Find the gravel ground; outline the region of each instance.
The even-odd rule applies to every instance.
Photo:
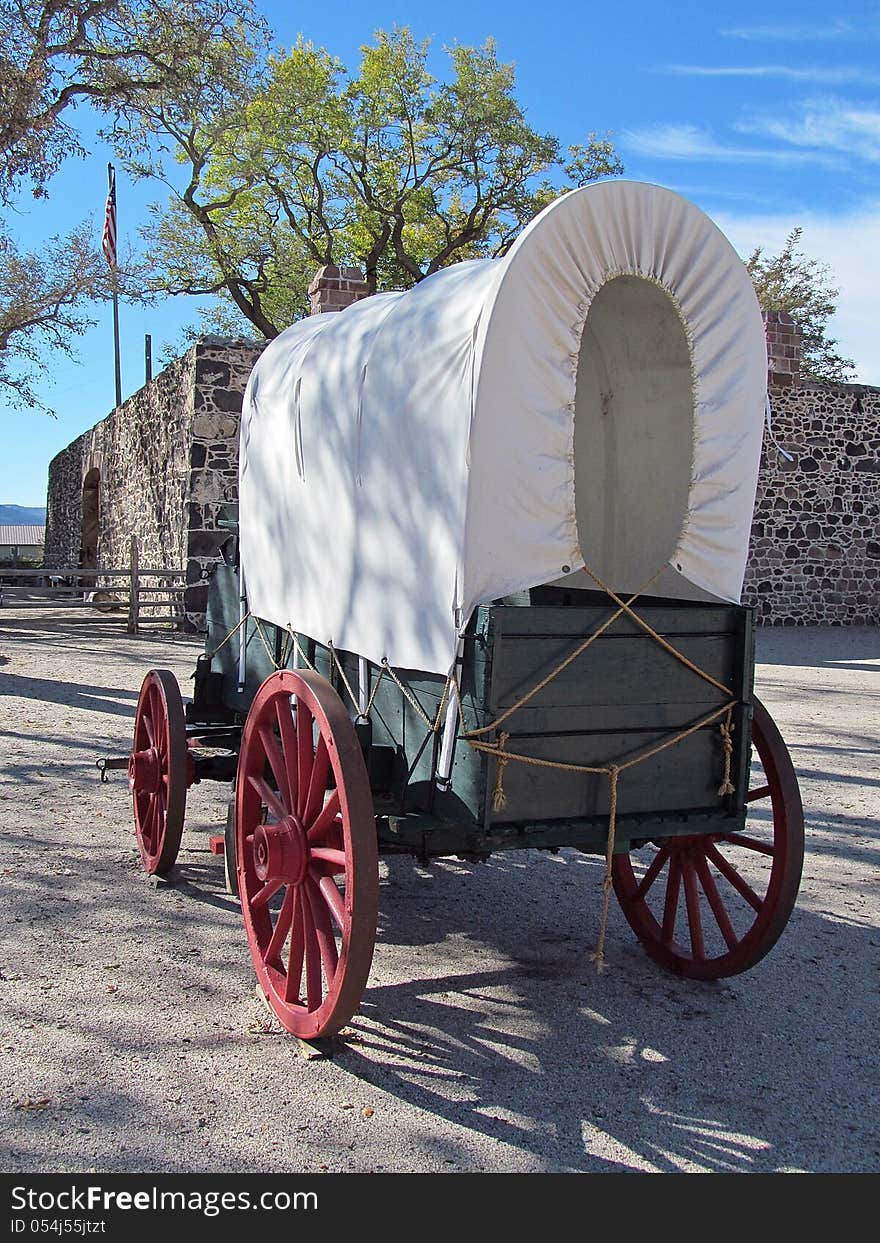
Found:
[[[589,958],[599,926],[601,863],[573,852],[496,857],[482,867],[443,861],[426,870],[406,858],[382,862],[379,939],[365,1002],[331,1059],[308,1060],[298,1042],[279,1033],[258,1001],[238,907],[224,890],[222,862],[208,852],[208,833],[220,830],[228,789],[211,783],[191,790],[183,848],[172,886],[154,888],[139,868],[124,773],[99,784],[94,757],[127,752],[138,689],[148,667],[168,666],[186,687],[200,646],[186,637],[128,636],[106,616],[23,605],[0,611],[0,725],[5,760],[0,778],[0,835],[4,917],[0,955],[0,1102],[5,1172],[17,1171],[866,1171],[878,1169],[878,1005],[880,630],[819,629],[760,631],[757,687],[792,749],[807,810],[807,856],[799,905],[775,952],[747,974],[707,986],[671,977],[647,960],[615,905],[609,923],[609,970],[599,976]]]

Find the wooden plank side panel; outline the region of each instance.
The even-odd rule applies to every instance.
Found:
[[[255,619],[251,618],[225,642],[224,640],[237,625],[239,620],[239,573],[232,567],[223,565],[215,568],[209,583],[207,614],[206,652],[212,652],[222,643],[212,661],[212,668],[223,675],[222,703],[231,710],[246,714],[259,686],[272,671],[274,667],[257,632]],[[244,635],[247,643],[246,684],[243,692],[238,692],[238,671],[240,646]],[[275,628],[261,622],[265,636],[271,648],[275,641]]]
[[[603,635],[562,670],[528,702],[531,707],[614,704],[622,702],[649,706],[668,702],[723,703],[723,692],[688,668],[647,635]],[[569,637],[510,636],[505,632],[496,654],[491,708],[499,712],[517,702],[570,655],[576,646]],[[678,637],[677,646],[683,655],[726,687],[734,685],[734,645],[726,634]]]
[[[516,635],[542,637],[565,636],[585,637],[597,629],[619,609],[609,600],[595,605],[558,607],[546,606],[513,607],[507,606],[482,606],[492,612],[496,629],[500,626],[506,636]],[[692,633],[710,634],[737,633],[741,606],[705,604],[656,605],[637,601],[633,610],[660,634],[674,642],[674,636]],[[621,635],[641,635],[647,632],[624,613],[603,633],[608,636]]]
[[[621,815],[680,812],[723,808],[717,792],[723,776],[723,749],[720,731],[716,725],[707,727],[619,774],[618,810]],[[590,774],[529,765],[511,760],[504,767],[503,785],[507,806],[501,811],[491,813],[491,822],[551,820],[607,815],[610,809],[610,781],[607,774]],[[669,732],[645,730],[620,734],[511,736],[507,745],[510,752],[559,762],[598,767],[622,762],[668,739]],[[490,788],[494,788],[497,761],[490,757],[488,777]]]

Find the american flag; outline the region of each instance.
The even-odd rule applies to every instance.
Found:
[[[109,191],[106,204],[105,215],[101,244],[103,252],[111,270],[117,266],[117,227],[115,170],[108,163]]]

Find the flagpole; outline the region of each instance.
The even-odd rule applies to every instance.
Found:
[[[115,268],[112,275],[112,281],[113,287],[112,292],[114,343],[115,365],[115,389],[116,407],[122,405],[120,353],[119,320],[117,281],[117,274]]]
[[[116,184],[115,171],[112,164],[108,162],[108,197],[102,246],[111,270],[111,282],[113,315],[115,382],[115,396],[117,409],[122,403],[119,322],[117,247],[116,232],[117,228],[116,215]]]

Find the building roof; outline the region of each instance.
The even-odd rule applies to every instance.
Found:
[[[43,545],[45,541],[45,525],[28,525],[19,524],[15,525],[0,525],[0,545],[32,546]]]

